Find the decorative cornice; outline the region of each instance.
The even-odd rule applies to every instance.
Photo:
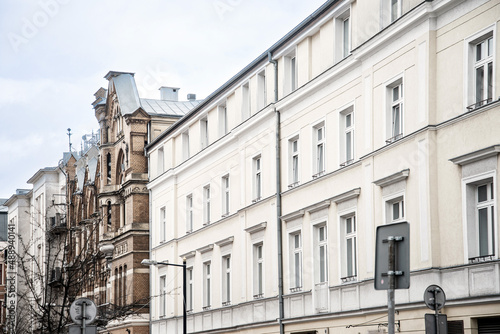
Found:
[[[356,198],[359,196],[361,189],[360,187],[353,189],[338,195],[331,198],[331,200],[337,204],[351,199]]]
[[[180,258],[184,258],[188,259],[194,257],[196,255],[196,251],[190,251],[184,254],[179,255]]]
[[[500,154],[500,145],[495,145],[482,149],[463,155],[448,160],[456,164],[462,166],[477,161],[491,157]]]
[[[301,210],[295,211],[286,215],[281,216],[281,219],[286,222],[294,220],[298,218],[300,218],[304,216],[305,211],[303,209]]]
[[[322,201],[318,203],[312,205],[304,209],[310,214],[321,210],[329,207],[331,203],[330,199],[326,201]]]
[[[384,187],[406,179],[408,178],[410,171],[410,169],[406,169],[388,176],[375,181],[373,183],[380,187]]]
[[[213,250],[214,246],[214,244],[209,244],[205,246],[197,249],[196,251],[200,252],[202,254]]]
[[[233,243],[234,239],[234,237],[232,236],[227,238],[226,238],[215,243],[217,245],[220,247],[222,247]]]
[[[261,231],[265,230],[267,225],[267,222],[263,222],[261,223],[260,223],[251,227],[245,229],[246,232],[250,234],[252,234]]]

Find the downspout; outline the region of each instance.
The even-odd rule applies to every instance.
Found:
[[[276,117],[276,127],[275,131],[276,137],[276,209],[277,241],[278,263],[278,284],[279,314],[278,323],[279,321],[280,334],[284,334],[284,325],[283,321],[284,317],[284,308],[283,285],[283,265],[282,242],[281,201],[281,162],[280,155],[281,151],[280,138],[280,113],[274,106],[274,110]],[[274,103],[278,101],[278,62],[272,58],[272,53],[268,51],[268,61],[274,65]]]

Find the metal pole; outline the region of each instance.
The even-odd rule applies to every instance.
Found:
[[[434,289],[433,292],[434,298],[434,302],[435,318],[436,330],[436,334],[439,334],[439,322],[438,309],[439,307],[437,301],[437,293],[438,293],[437,289]]]
[[[82,328],[82,334],[85,334],[86,332],[86,302],[84,299],[82,302],[82,325],[81,330]]]
[[[388,334],[394,334],[395,314],[395,303],[394,299],[395,281],[395,242],[394,237],[388,236],[389,249],[388,270],[389,284],[388,295],[387,293],[388,299]]]
[[[183,334],[187,334],[187,296],[186,277],[187,270],[186,265],[186,260],[184,257],[183,262],[183,300],[184,298],[183,307]]]

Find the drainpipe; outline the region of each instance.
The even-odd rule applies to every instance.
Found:
[[[284,325],[283,321],[284,317],[284,308],[283,285],[283,264],[282,243],[281,200],[281,166],[280,153],[281,149],[280,144],[280,112],[274,107],[276,118],[276,128],[275,132],[276,136],[276,211],[277,233],[278,268],[278,284],[279,292],[278,296],[279,300],[279,314],[278,323],[279,321],[280,334],[284,334]],[[268,61],[274,65],[274,103],[278,100],[278,62],[272,58],[272,53],[268,51]]]

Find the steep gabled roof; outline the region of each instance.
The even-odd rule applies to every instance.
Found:
[[[121,114],[124,115],[133,114],[137,109],[141,108],[141,103],[138,92],[135,82],[133,73],[111,71],[104,77],[111,82],[109,83],[114,85],[119,104],[120,104]]]

